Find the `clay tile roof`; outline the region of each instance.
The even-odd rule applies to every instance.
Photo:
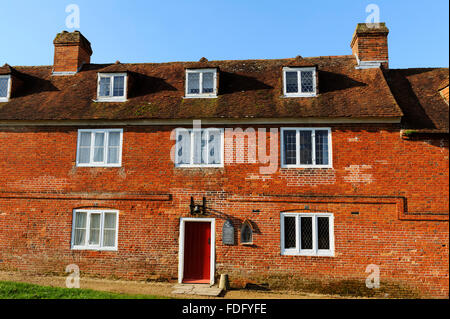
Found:
[[[298,56],[297,57],[293,59],[285,65],[283,66],[290,67],[315,67],[318,66],[307,59],[302,58],[304,57]]]
[[[439,91],[449,86],[449,78],[447,75],[446,79],[443,80],[438,87],[438,89]]]
[[[427,133],[449,133],[449,108],[447,104],[439,93],[442,83],[448,82],[449,68],[416,68],[414,69],[393,69],[385,71],[386,78],[396,99],[404,114],[402,122],[404,128],[417,130]]]
[[[302,118],[309,117],[334,118],[401,117],[403,113],[390,91],[381,69],[356,70],[356,58],[352,56],[337,56],[333,57],[313,57],[300,59],[306,65],[316,65],[318,69],[319,91],[317,97],[289,98],[283,97],[282,67],[300,62],[294,59],[255,60],[120,64],[86,64],[80,73],[70,76],[52,76],[52,66],[34,67],[15,67],[20,73],[23,84],[10,101],[0,105],[0,120],[91,120],[95,119],[110,120],[173,119],[203,119],[282,118]],[[185,99],[185,69],[193,67],[215,67],[219,69],[219,93],[216,99]],[[128,91],[128,101],[120,103],[103,103],[95,102],[97,91],[97,73],[124,68],[133,76]]]
[[[12,73],[12,68],[7,64],[3,65],[5,66],[0,67],[0,75],[8,75]]]
[[[119,63],[121,62],[116,62],[115,64],[109,65],[105,67],[98,70],[99,73],[124,73],[128,72],[128,69],[127,65],[123,64]]]

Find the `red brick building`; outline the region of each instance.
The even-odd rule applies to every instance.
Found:
[[[449,232],[448,69],[389,69],[387,39],[389,31],[384,24],[371,28],[360,23],[351,40],[352,55],[270,60],[218,61],[123,64],[90,64],[92,49],[88,40],[78,32],[57,34],[55,42],[54,66],[0,67],[0,268],[45,273],[62,273],[68,264],[78,264],[82,274],[135,279],[164,278],[181,282],[216,282],[219,274],[228,273],[233,284],[266,283],[275,286],[360,283],[364,287],[369,264],[378,266],[381,286],[431,297],[448,297],[449,279]]]

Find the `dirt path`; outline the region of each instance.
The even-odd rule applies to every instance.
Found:
[[[198,299],[215,299],[211,297],[207,297],[191,295],[180,295],[172,294],[174,283],[152,282],[113,280],[88,278],[80,278],[80,287],[84,289],[90,289],[110,292],[130,294],[136,294],[155,295],[175,298]],[[342,297],[316,294],[294,292],[286,291],[266,292],[246,290],[231,290],[227,292],[223,298],[228,299],[331,299],[343,298]],[[45,286],[62,287],[66,287],[65,282],[67,277],[30,275],[25,273],[13,271],[0,271],[0,281],[10,281],[31,283]]]

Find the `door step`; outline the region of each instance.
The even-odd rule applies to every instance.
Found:
[[[206,296],[218,297],[221,294],[223,289],[213,286],[208,285],[210,284],[178,284],[173,287],[175,289],[171,292],[174,294],[195,295]]]

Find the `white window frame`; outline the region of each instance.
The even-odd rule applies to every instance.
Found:
[[[281,238],[281,255],[289,255],[312,256],[325,256],[334,257],[335,255],[334,223],[334,215],[331,213],[303,213],[285,212],[280,214]],[[300,246],[300,242],[301,238],[300,229],[301,217],[311,217],[313,220],[312,226],[313,224],[313,248],[309,250],[302,250]],[[330,248],[327,250],[318,250],[317,223],[317,217],[325,217],[329,218],[329,242]],[[296,248],[285,249],[284,235],[284,217],[295,217],[296,225]]]
[[[100,102],[123,102],[127,101],[127,95],[128,77],[127,73],[98,73],[97,92],[97,101]],[[114,86],[114,77],[116,77],[117,76],[123,76],[124,78],[124,95],[122,96],[113,96]],[[110,80],[110,95],[108,96],[100,96],[100,79],[103,78],[109,78]]]
[[[313,97],[317,95],[316,82],[316,68],[314,67],[283,67],[283,92],[285,97]],[[313,73],[313,92],[301,92],[301,72],[303,71],[312,71]],[[286,72],[297,72],[298,88],[299,92],[293,93],[288,93],[287,91]]]
[[[73,212],[72,225],[71,248],[73,250],[85,250],[108,251],[118,251],[118,242],[119,220],[119,210],[102,210],[80,209],[74,209]],[[113,247],[103,247],[104,219],[105,213],[116,213],[115,246]],[[85,241],[85,245],[74,245],[75,235],[75,227],[76,223],[75,220],[77,212],[87,213]],[[100,230],[99,245],[89,245],[90,223],[90,214],[100,214]]]
[[[123,129],[78,129],[77,145],[77,149],[76,162],[77,167],[121,167],[122,165],[123,138]],[[119,149],[119,163],[108,163],[108,151],[109,133],[118,131],[120,134],[119,142],[120,140]],[[80,151],[81,133],[91,132],[90,157],[90,163],[80,163],[79,161]],[[105,133],[104,146],[104,151],[105,149],[104,155],[103,162],[93,162],[94,152],[94,139],[95,133]]]
[[[8,102],[10,98],[11,92],[11,88],[12,84],[11,75],[0,75],[0,79],[5,79],[5,77],[8,81],[7,88],[7,96],[5,97],[0,97],[0,102]]]
[[[281,167],[284,168],[333,168],[333,164],[332,143],[332,135],[331,128],[327,127],[283,127],[280,131],[281,153]],[[322,165],[324,164],[317,165],[315,164],[316,160],[316,154],[315,131],[319,130],[328,130],[328,165]],[[300,164],[300,131],[312,131],[312,164]],[[296,130],[296,164],[285,164],[285,155],[284,132],[285,130],[289,131]]]
[[[217,96],[217,69],[215,68],[207,68],[203,69],[186,69],[185,80],[185,98],[216,98]],[[188,92],[188,74],[191,73],[199,73],[199,93],[197,94],[193,94]],[[205,73],[206,72],[210,73],[212,72],[214,73],[213,82],[214,85],[212,93],[201,93],[203,90],[203,73]]]
[[[220,168],[224,167],[224,128],[207,128],[195,129],[197,128],[192,129],[178,128],[176,131],[175,154],[175,166],[179,168],[188,168],[203,167]],[[193,134],[195,130],[195,132],[202,131],[219,131],[221,136],[220,138],[221,148],[220,146],[221,158],[221,164],[193,164],[194,160],[194,141]],[[189,132],[190,136],[190,164],[178,164],[178,160],[179,158],[177,150],[178,148],[177,144],[178,142],[178,137],[181,132]],[[209,153],[207,151],[207,157],[206,162],[208,162]]]

